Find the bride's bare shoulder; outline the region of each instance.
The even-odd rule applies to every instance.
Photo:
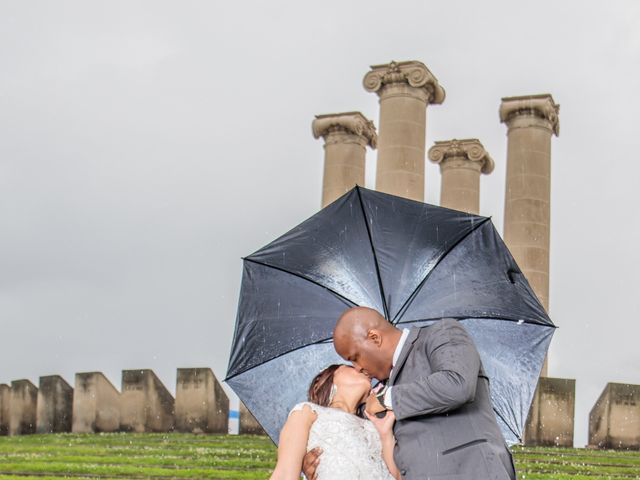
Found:
[[[291,409],[289,413],[289,419],[293,416],[312,422],[317,418],[318,414],[322,409],[323,407],[311,402],[300,402]]]

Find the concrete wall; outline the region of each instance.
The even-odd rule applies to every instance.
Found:
[[[57,375],[40,377],[37,399],[36,432],[41,433],[71,432],[72,426],[73,392],[73,388],[61,377]]]
[[[120,427],[123,431],[146,432],[166,432],[174,430],[175,420],[175,403],[174,399],[152,370],[145,369],[139,370],[122,370],[122,381],[120,409]]]
[[[10,414],[9,416],[10,396],[10,387],[5,384],[0,384],[0,435],[8,435],[9,431],[9,422]]]
[[[635,385],[615,383],[608,383],[590,413],[589,420],[589,445],[597,448],[616,449],[627,449],[640,450],[640,385]]]
[[[229,400],[211,369],[207,368],[186,368],[177,370],[176,400],[175,404],[176,424],[176,430],[183,432],[206,433],[228,433]]]
[[[77,433],[104,432],[114,432],[119,430],[120,422],[120,394],[117,390],[101,372],[76,373],[73,405],[72,432]]]
[[[575,394],[575,380],[571,379],[541,377],[536,390],[525,429],[524,445],[535,446],[550,446],[573,447],[574,429]]]
[[[11,382],[11,389],[9,415],[10,419],[9,426],[9,435],[18,435],[35,433],[36,429],[36,413],[38,389],[28,379],[24,379]]]

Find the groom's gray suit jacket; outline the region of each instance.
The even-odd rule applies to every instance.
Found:
[[[515,480],[515,474],[512,457],[501,433],[491,404],[488,379],[483,370],[478,352],[469,334],[455,319],[443,319],[427,327],[411,329],[387,383],[392,386],[392,402],[396,420],[394,431],[396,442],[393,456],[405,480]]]

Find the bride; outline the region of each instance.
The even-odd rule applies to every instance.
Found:
[[[355,415],[359,406],[365,402],[371,391],[370,379],[351,366],[334,364],[321,371],[310,384],[308,395],[309,401],[300,403],[293,407],[281,432],[278,450],[278,460],[270,480],[299,480],[304,456],[308,451],[318,447],[322,450],[321,461],[317,467],[315,480],[365,479],[370,480],[400,480],[400,474],[393,459],[393,449],[395,442],[392,429],[395,418],[390,410],[382,420],[367,413],[368,421]]]

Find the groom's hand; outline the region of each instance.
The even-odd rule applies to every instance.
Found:
[[[376,396],[376,394],[372,392],[366,400],[365,411],[371,415],[385,411],[386,409],[380,402]]]
[[[305,476],[308,480],[317,480],[316,471],[319,463],[322,450],[320,447],[316,447],[305,454],[303,461],[302,469]]]

